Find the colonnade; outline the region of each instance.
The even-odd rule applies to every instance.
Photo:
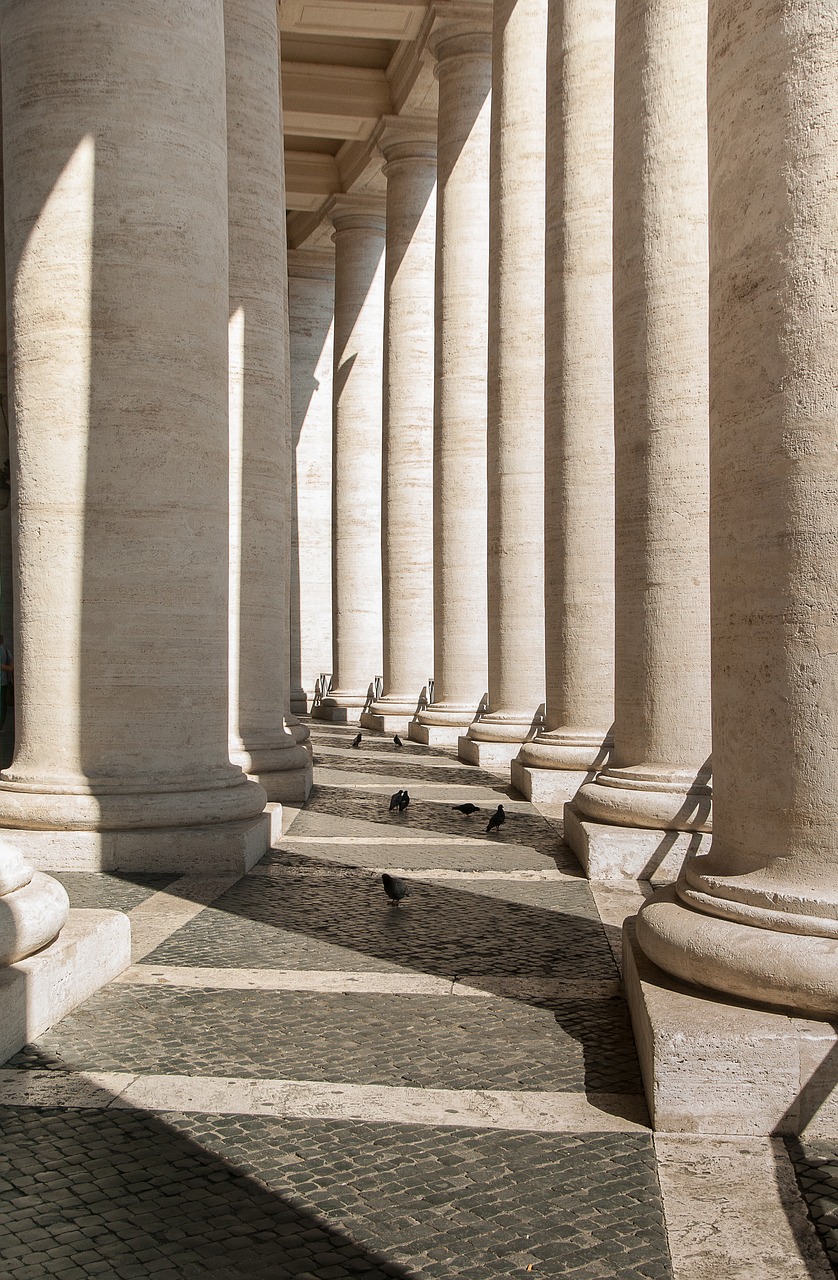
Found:
[[[835,487],[836,351],[834,179],[838,145],[834,15],[803,0],[777,0],[742,19],[732,0],[710,0],[696,0],[550,0],[494,5],[492,27],[477,14],[440,23],[430,40],[438,81],[433,467],[417,466],[409,509],[385,467],[386,528],[415,527],[417,509],[433,529],[433,606],[414,604],[409,628],[424,663],[433,626],[433,696],[417,663],[410,684],[386,662],[383,693],[362,723],[388,731],[400,723],[383,712],[394,697],[416,743],[457,745],[461,759],[505,770],[527,798],[566,807],[566,834],[592,875],[647,875],[667,861],[676,882],[640,913],[639,943],[665,970],[720,990],[822,1015],[838,1010],[838,926],[835,753],[838,679],[831,639],[836,615]],[[387,563],[383,617],[393,619],[410,589]],[[358,698],[377,676],[369,635]],[[425,334],[417,347],[416,377],[429,386]],[[383,383],[384,415],[398,414],[391,378]],[[385,306],[389,361],[398,324]],[[385,622],[384,653],[405,645]],[[545,50],[545,92],[532,49]],[[416,434],[429,439],[427,401]]]

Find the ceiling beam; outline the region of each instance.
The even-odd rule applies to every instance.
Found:
[[[416,0],[283,0],[281,11],[281,28],[283,32],[316,36],[362,38],[399,41],[415,39],[428,6]]]
[[[286,208],[293,211],[317,211],[330,195],[340,191],[341,185],[337,164],[333,157],[318,153],[293,151],[285,154]]]
[[[326,137],[359,140],[367,138],[381,115],[392,113],[389,85],[384,72],[372,69],[289,62],[282,62],[282,91],[284,126],[287,133],[305,137]]]

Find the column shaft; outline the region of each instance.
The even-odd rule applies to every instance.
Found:
[[[379,145],[386,159],[387,201],[387,233],[385,278],[382,539],[383,565],[383,694],[362,717],[362,723],[375,730],[406,732],[433,671],[433,452],[434,296],[436,188],[436,135],[426,122],[394,119],[386,123]]]
[[[283,154],[280,116],[277,11],[274,0],[224,0],[227,101],[227,153],[229,232],[230,628],[230,759],[263,785],[270,800],[301,801],[311,787],[311,764],[305,749],[298,746],[283,722],[288,624],[286,597],[290,557],[278,554],[289,534],[290,483],[287,357],[288,339]]]
[[[711,223],[711,411],[714,832],[711,852],[685,866],[676,901],[657,903],[638,927],[638,941],[653,959],[676,974],[729,993],[832,1018],[838,1011],[838,715],[838,598],[835,587],[838,504],[835,440],[838,406],[835,372],[838,326],[834,177],[838,154],[838,15],[833,7],[783,0],[745,10],[728,0],[712,0],[709,87]]]
[[[331,501],[332,472],[332,380],[334,296],[334,252],[324,250],[294,250],[288,254],[289,287],[292,442],[292,533],[290,626],[291,634],[291,711],[300,714],[310,709],[315,697],[315,686],[321,674],[330,670],[332,661]]]
[[[439,86],[435,306],[434,499],[434,702],[410,724],[410,738],[422,742],[455,744],[487,694],[486,476],[489,160],[491,81],[490,17],[485,25],[443,24],[433,38]]]
[[[356,723],[370,696],[371,687],[382,668],[381,573],[381,456],[385,217],[382,202],[340,196],[334,209],[335,279],[332,544],[333,548],[333,664],[331,692],[312,711],[317,718]]]
[[[547,169],[545,313],[545,534],[546,711],[544,729],[523,747],[512,765],[512,783],[529,798],[541,802],[566,802],[607,758],[613,714],[614,654],[614,435],[612,334],[612,224],[614,0],[553,0],[549,6],[547,76]]]
[[[579,791],[575,803],[583,815],[628,827],[708,831],[710,818],[709,614],[707,364],[706,0],[618,0],[616,21],[614,217],[614,346],[616,502],[615,701],[614,749],[611,764]]]
[[[260,855],[266,843],[265,792],[229,762],[227,751],[227,204],[223,10],[219,0],[182,0],[175,10],[163,0],[114,0],[106,24],[92,22],[86,0],[38,0],[4,7],[2,20],[7,266],[10,306],[16,554],[17,750],[0,786],[0,825],[38,861],[141,868],[242,866]]]

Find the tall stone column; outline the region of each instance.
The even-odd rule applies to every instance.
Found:
[[[265,791],[228,759],[227,698],[228,477],[227,364],[227,194],[223,7],[218,0],[113,0],[106,22],[92,21],[87,0],[36,0],[3,6],[2,23],[7,266],[13,391],[17,740],[14,760],[0,781],[0,822],[5,839],[41,865],[187,870],[242,869],[261,855],[269,838]]]
[[[332,468],[332,385],[334,289],[334,252],[330,250],[293,250],[288,252],[291,390],[292,505],[291,598],[290,606],[291,634],[291,712],[306,713],[313,703],[316,684],[321,674],[329,670],[332,662],[331,502]]]
[[[838,153],[838,10],[797,0],[778,0],[748,9],[727,0],[713,0],[710,7],[709,90],[711,301],[711,426],[714,832],[711,851],[686,865],[675,894],[671,889],[639,917],[637,939],[649,957],[678,977],[734,995],[833,1019],[838,1011],[838,600],[835,590],[835,548],[838,537],[838,476],[836,472],[838,293],[834,263],[838,250],[834,182]]]
[[[435,303],[434,507],[434,701],[410,723],[409,737],[424,744],[455,745],[482,704],[488,689],[486,550],[486,427],[488,315],[489,165],[491,91],[491,9],[487,4],[485,21],[478,20],[473,7],[459,22],[453,9],[430,38],[439,86]]]
[[[488,705],[459,740],[459,758],[485,767],[505,768],[540,722],[544,698],[544,311],[545,119],[547,0],[495,0],[493,15],[492,103],[491,108],[487,445]]]
[[[616,535],[615,564],[615,715],[613,756],[593,782],[583,785],[566,814],[565,834],[591,876],[647,874],[668,856],[670,866],[698,848],[710,827],[709,572],[708,515],[708,277],[706,143],[706,0],[617,0],[614,149],[614,347]],[[597,832],[598,823],[621,825],[619,842],[610,829]]]
[[[280,111],[277,12],[275,0],[224,0],[226,68],[229,270],[230,589],[229,594],[230,673],[229,705],[230,759],[263,786],[270,801],[302,802],[311,787],[312,764],[307,751],[297,743],[283,722],[288,637],[287,593],[291,558],[276,553],[290,535],[290,472],[287,285],[283,151]]]
[[[543,803],[563,804],[604,764],[610,748],[614,698],[614,436],[612,336],[612,225],[613,83],[615,0],[550,0],[547,45],[547,179],[545,307],[545,555],[546,711],[543,729],[522,747],[511,767],[512,783],[529,799]]]
[[[434,294],[436,197],[436,122],[393,118],[386,121],[378,144],[386,160],[384,171],[387,182],[387,234],[385,274],[382,537],[383,568],[383,694],[360,719],[367,728],[405,734],[433,670],[433,466]]]
[[[319,719],[357,723],[370,695],[369,690],[382,668],[381,530],[382,393],[384,288],[385,211],[383,202],[371,197],[338,196],[332,212],[335,249],[335,298],[333,404],[333,497],[332,520],[333,572],[333,663],[331,692],[314,707],[312,714]]]

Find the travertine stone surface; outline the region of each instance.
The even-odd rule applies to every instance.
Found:
[[[493,13],[492,101],[491,110],[487,448],[488,712],[473,722],[460,748],[460,758],[490,767],[506,767],[523,739],[533,733],[544,704],[544,270],[546,65],[544,57],[534,55],[545,48],[548,0],[494,0]]]
[[[323,250],[293,250],[288,253],[290,335],[292,479],[292,541],[290,582],[291,680],[291,711],[300,715],[310,709],[319,675],[332,669],[331,498],[332,463],[332,379],[334,295],[334,250]]]
[[[231,760],[263,786],[270,801],[304,799],[311,784],[309,756],[286,729],[283,721],[288,623],[286,603],[288,560],[277,552],[289,537],[290,468],[286,466],[288,415],[286,265],[283,154],[278,83],[279,55],[276,5],[273,0],[224,0],[229,242],[230,620],[229,724]]]
[[[433,517],[434,297],[436,198],[436,122],[393,118],[386,121],[378,144],[386,160],[384,171],[387,182],[387,236],[385,277],[382,536],[383,624],[383,693],[361,720],[370,728],[406,732],[433,671]]]
[[[835,457],[838,296],[834,260],[838,244],[833,186],[838,150],[838,11],[789,0],[748,9],[715,0],[711,7],[709,96],[711,211],[711,413],[714,756],[719,779],[717,816],[711,853],[689,865],[678,889],[683,906],[660,904],[646,921],[640,944],[663,967],[725,991],[833,1017],[838,1011],[838,737],[838,605],[834,588],[838,498]]]
[[[6,232],[14,389],[16,521],[16,754],[0,785],[0,823],[37,866],[39,840],[53,847],[66,835],[94,866],[110,863],[110,833],[130,835],[136,861],[184,826],[211,829],[234,853],[256,834],[266,840],[265,793],[228,760],[227,703],[228,430],[227,417],[227,198],[223,11],[220,0],[114,0],[105,22],[94,22],[85,0],[36,1],[2,9]]]
[[[332,691],[312,709],[317,718],[356,723],[368,699],[371,685],[382,670],[381,537],[382,390],[385,244],[385,206],[376,197],[338,196],[332,212],[335,249],[335,308],[334,331],[332,548],[333,552],[333,638]]]
[[[708,523],[708,297],[706,105],[706,0],[617,0],[616,17],[614,153],[614,351],[616,539],[615,568],[615,743],[610,763],[576,798],[580,811],[596,820],[649,828],[708,830],[710,825],[709,576]]]
[[[590,881],[639,880],[657,885],[668,884],[676,879],[687,859],[708,851],[711,840],[710,833],[619,826],[609,823],[596,823],[583,816],[572,802],[565,804],[563,812],[563,836],[582,866]]]
[[[533,740],[524,744],[512,767],[513,784],[529,799],[562,803],[607,762],[613,716],[614,684],[614,434],[612,338],[612,185],[615,0],[550,0],[547,43],[547,153],[545,365],[545,554],[546,708],[543,728]]]
[[[410,734],[416,741],[455,744],[487,694],[486,457],[490,103],[491,95],[491,10],[487,5],[485,19],[471,12],[459,22],[453,16],[438,27],[431,38],[439,87],[435,311],[434,509],[434,702],[411,723]]]

